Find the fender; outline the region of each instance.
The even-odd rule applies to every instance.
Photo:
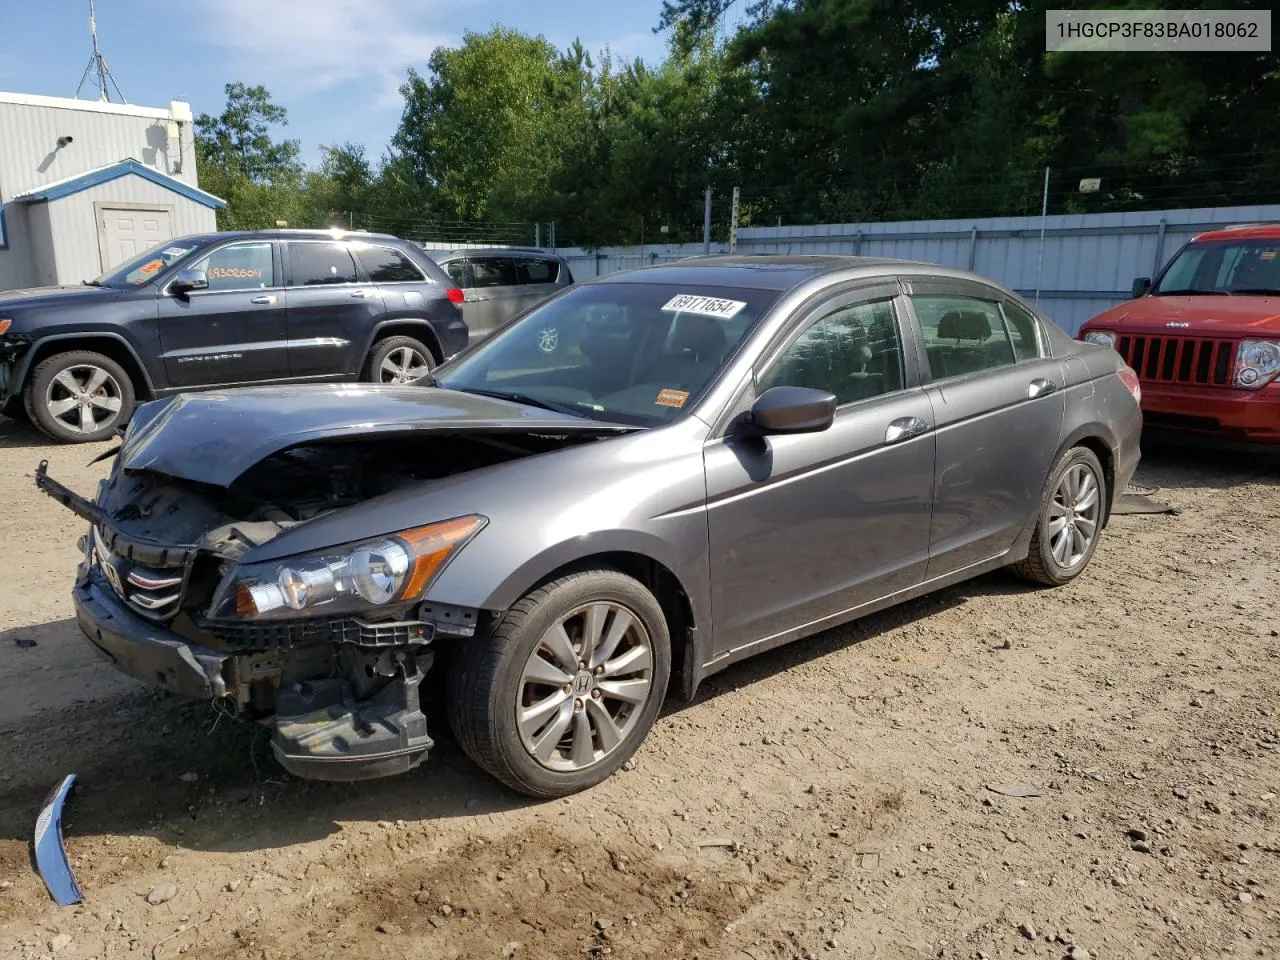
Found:
[[[413,317],[383,319],[375,325],[367,338],[362,356],[367,358],[377,340],[381,338],[381,332],[388,327],[401,326],[425,327],[430,339],[425,345],[435,353],[439,359],[443,361],[443,349],[431,321],[425,318]]]
[[[56,334],[34,340],[29,348],[22,354],[14,371],[10,386],[10,395],[15,396],[21,393],[34,357],[42,346],[49,343],[71,341],[81,341],[91,338],[103,338],[112,340],[122,345],[129,354],[141,372],[148,394],[155,396],[155,388],[151,373],[140,357],[137,351],[129,341],[118,333],[106,331],[87,331],[83,332]]]
[[[480,602],[464,604],[493,611],[506,611],[536,584],[545,580],[556,571],[601,555],[623,553],[642,557],[660,566],[670,575],[687,598],[694,622],[684,624],[683,661],[673,662],[673,668],[681,674],[682,695],[691,701],[704,674],[703,666],[711,658],[709,644],[713,635],[709,583],[705,566],[706,556],[681,558],[675,555],[670,543],[653,535],[633,530],[604,530],[558,543],[546,549],[507,574],[499,585]],[[450,602],[459,602],[449,591],[448,583],[440,591],[441,598],[450,597]],[[440,577],[446,582],[451,564]],[[703,564],[702,573],[697,572],[699,561]]]

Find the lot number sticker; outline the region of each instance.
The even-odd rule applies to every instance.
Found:
[[[686,391],[671,389],[664,389],[659,392],[654,404],[675,408],[679,408],[683,406],[688,399],[689,393]]]
[[[674,297],[660,309],[669,312],[684,312],[708,316],[727,320],[735,315],[746,306],[745,302],[691,294],[682,294]]]

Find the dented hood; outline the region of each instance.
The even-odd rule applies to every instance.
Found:
[[[463,431],[481,433],[612,434],[633,431],[634,427],[597,421],[510,402],[445,389],[354,384],[329,384],[297,387],[269,387],[184,394],[139,406],[119,456],[125,470],[145,470],[225,487],[258,462],[282,450],[317,441],[337,441],[429,431]]]

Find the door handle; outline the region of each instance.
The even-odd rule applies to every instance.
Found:
[[[350,293],[350,298],[361,299],[365,299],[370,296],[369,292],[365,290],[357,290]]]
[[[885,437],[886,444],[894,444],[921,435],[929,430],[929,423],[920,417],[906,417],[896,419],[889,424],[886,430]]]
[[[1058,389],[1057,384],[1052,381],[1045,378],[1035,378],[1028,384],[1027,395],[1030,400],[1049,395]]]
[[[253,304],[275,304],[277,301],[277,297],[272,295],[264,295],[252,298],[250,302]]]

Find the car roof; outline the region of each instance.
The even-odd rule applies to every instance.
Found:
[[[784,291],[820,276],[839,273],[847,274],[846,279],[870,279],[888,274],[925,274],[992,282],[977,275],[917,261],[853,256],[716,255],[692,257],[664,264],[643,267],[619,273],[606,274],[593,282],[666,283],[680,285],[743,287]]]
[[[376,240],[380,242],[392,241],[402,243],[407,242],[391,234],[335,229],[310,229],[270,228],[257,230],[219,231],[215,233],[191,235],[174,239],[202,242],[243,239],[310,239],[333,240]]]
[[[1233,225],[1204,232],[1195,236],[1191,242],[1208,242],[1230,240],[1255,239],[1269,239],[1280,240],[1280,221],[1269,223],[1253,223]]]
[[[530,258],[535,257],[549,258],[559,260],[564,260],[559,255],[537,248],[509,247],[486,247],[484,248],[463,248],[451,250],[446,252],[434,251],[427,251],[430,255],[441,260],[459,257],[478,256],[510,256]]]

